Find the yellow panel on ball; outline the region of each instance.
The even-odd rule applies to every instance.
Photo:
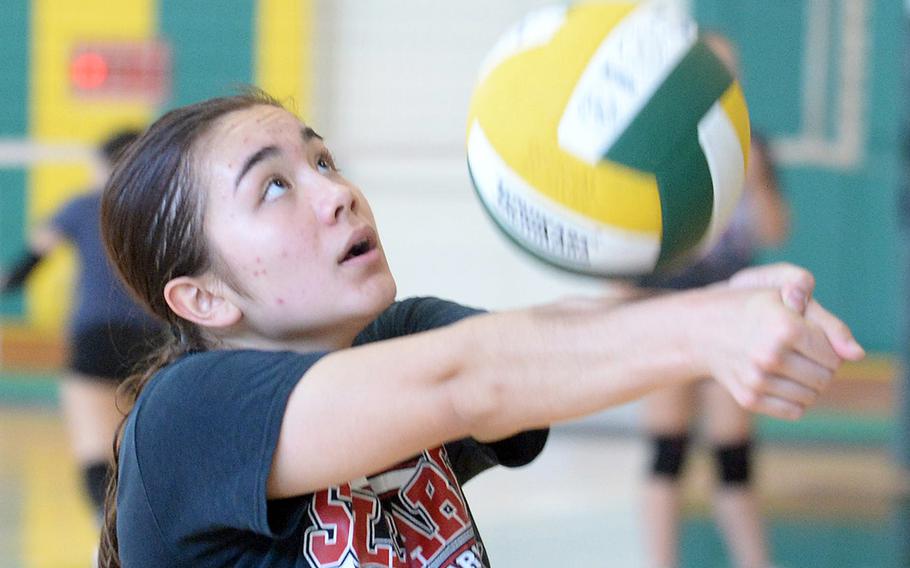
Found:
[[[558,203],[585,216],[615,227],[657,235],[660,231],[659,197],[653,175],[610,162],[602,162],[592,167],[558,146],[557,129],[568,101],[591,56],[613,26],[629,13],[633,6],[621,4],[591,4],[573,7],[550,43],[523,51],[504,61],[491,72],[477,88],[472,100],[470,122],[478,122],[503,160],[528,183]],[[579,188],[597,188],[597,191],[579,191]]]
[[[720,103],[735,129],[745,161],[743,165],[744,171],[747,167],[750,146],[751,132],[747,106],[745,98],[741,88],[739,84],[734,82],[720,99]]]

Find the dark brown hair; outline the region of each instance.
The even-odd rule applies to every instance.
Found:
[[[114,165],[119,158],[123,155],[130,145],[140,136],[141,132],[137,129],[131,128],[127,128],[118,131],[112,134],[102,142],[99,148],[99,152],[108,165]]]
[[[208,246],[203,231],[205,192],[200,190],[200,176],[195,173],[197,142],[224,115],[259,105],[283,106],[261,91],[251,90],[240,95],[212,99],[170,111],[157,120],[140,138],[130,145],[119,160],[104,190],[101,215],[102,237],[111,262],[130,291],[153,314],[168,324],[172,337],[151,359],[143,371],[132,376],[120,387],[118,398],[129,411],[145,385],[157,371],[184,354],[207,347],[206,337],[198,327],[172,313],[165,300],[164,289],[167,282],[176,277],[200,275],[211,269],[217,270],[217,259]],[[105,520],[99,550],[99,565],[103,568],[120,568],[116,505],[119,465],[119,452],[125,417],[114,441],[113,469],[105,501]]]

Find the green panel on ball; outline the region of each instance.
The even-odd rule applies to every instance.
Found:
[[[699,39],[658,88],[620,136],[607,152],[605,158],[647,172],[656,172],[657,168],[676,153],[680,144],[685,145],[687,140],[697,137],[697,130],[699,122],[713,105],[726,91],[733,81],[733,77],[707,46]],[[680,105],[685,105],[685,112],[681,112]]]
[[[733,82],[733,77],[704,42],[699,39],[673,70],[607,153],[605,158],[637,169],[654,173],[657,177],[661,203],[662,225],[662,247],[657,269],[670,264],[701,241],[710,223],[714,199],[714,190],[708,165],[698,141],[698,123]],[[680,112],[680,104],[687,106],[687,112]]]
[[[710,170],[696,134],[685,143],[677,146],[675,154],[656,168],[656,173],[661,201],[662,228],[661,248],[656,267],[658,271],[670,267],[693,251],[702,239],[710,224],[714,205],[714,192]]]

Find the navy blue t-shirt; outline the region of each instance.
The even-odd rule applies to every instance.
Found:
[[[159,372],[144,389],[127,421],[120,451],[117,530],[122,563],[125,568],[164,567],[362,567],[371,566],[484,567],[490,564],[459,485],[493,465],[519,466],[528,463],[542,451],[548,430],[529,431],[488,445],[469,438],[427,450],[380,473],[295,498],[267,501],[266,484],[288,397],[305,372],[326,353],[247,351],[214,351],[188,355]],[[416,298],[395,303],[357,337],[357,345],[424,331],[452,323],[479,311],[434,298]]]
[[[93,191],[85,195],[75,198],[62,207],[49,223],[76,247],[80,259],[76,300],[70,326],[76,332],[111,323],[134,324],[155,331],[160,325],[134,301],[116,276],[108,260],[101,240],[100,221],[101,196],[99,192]]]

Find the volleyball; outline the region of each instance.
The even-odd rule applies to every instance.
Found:
[[[509,238],[540,260],[569,271],[615,277],[644,275],[677,267],[706,249],[719,237],[731,217],[744,183],[750,136],[748,112],[740,84],[700,37],[697,26],[677,5],[664,2],[590,3],[550,6],[530,13],[501,37],[484,61],[470,103],[467,136],[467,161],[474,188],[489,216]]]

